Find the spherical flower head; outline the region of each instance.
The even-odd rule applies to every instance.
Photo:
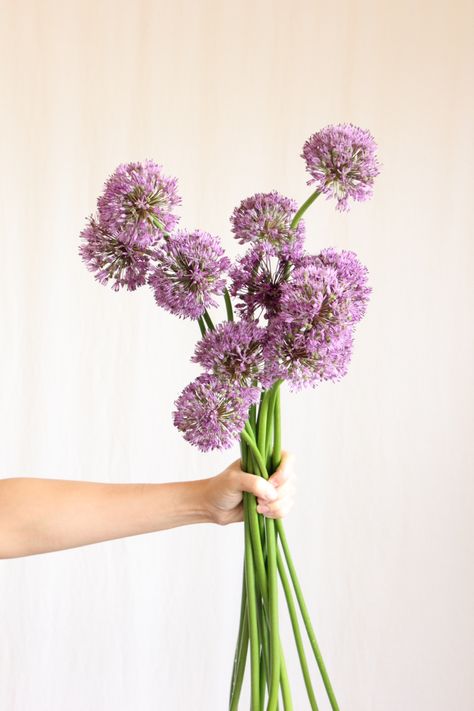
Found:
[[[177,179],[165,176],[162,171],[162,167],[150,159],[141,163],[137,162],[120,165],[107,181],[102,195],[98,201],[100,221],[115,233],[125,243],[147,246],[155,244],[164,233],[170,233],[180,219],[172,213],[173,208],[182,201],[177,192]]]
[[[338,312],[338,307],[341,290],[336,271],[333,266],[326,266],[321,263],[309,263],[302,266],[298,266],[293,270],[290,280],[282,286],[280,301],[280,308],[278,318],[283,322],[292,326],[295,331],[307,333],[311,331],[313,339],[316,331],[320,333],[330,331],[335,323],[339,325]]]
[[[207,233],[197,230],[190,233],[182,231],[176,233],[166,241],[164,247],[158,250],[156,266],[149,279],[149,283],[153,288],[157,304],[179,317],[196,319],[203,315],[206,309],[217,305],[213,297],[223,292],[226,282],[225,275],[230,266],[230,260],[226,257],[217,237],[212,236]]]
[[[218,325],[214,331],[208,331],[198,343],[192,360],[200,365],[206,370],[212,373],[221,380],[247,387],[257,386],[259,381],[263,365],[263,346],[265,331],[254,322],[242,321],[238,322],[226,322]]]
[[[186,440],[197,447],[202,451],[208,451],[214,449],[226,449],[232,446],[238,439],[247,419],[250,405],[257,402],[259,397],[259,390],[255,388],[244,388],[232,386],[213,375],[203,374],[186,387],[176,401],[173,416],[174,425],[182,432]]]
[[[238,299],[236,307],[244,319],[258,319],[261,314],[266,318],[270,318],[278,313],[279,309],[281,289],[291,270],[291,262],[281,257],[275,249],[268,245],[258,243],[251,247],[245,255],[239,259],[230,272],[231,284],[230,291],[232,295]]]
[[[334,268],[339,283],[338,304],[338,319],[350,323],[355,323],[361,320],[365,314],[372,289],[368,285],[368,270],[359,260],[354,252],[343,250],[339,252],[331,248],[323,249],[320,254],[314,256],[306,255],[298,262],[301,266],[312,265],[318,268]]]
[[[316,184],[317,188],[329,197],[334,196],[337,201],[336,209],[341,211],[348,210],[349,198],[359,201],[365,200],[371,196],[374,179],[379,174],[379,168],[376,156],[377,145],[369,132],[350,124],[331,125],[312,135],[305,143],[301,156],[305,159],[308,172],[312,177],[307,184]]]
[[[269,337],[264,347],[265,369],[263,380],[264,386],[268,388],[278,379],[287,380],[290,390],[296,391],[309,386],[314,387],[323,381],[329,380],[336,381],[342,378],[347,372],[352,350],[352,328],[343,328],[333,329],[331,335],[316,331],[302,332],[293,324],[286,323],[278,318],[271,326]]]
[[[301,220],[295,228],[291,227],[292,220],[297,210],[297,203],[293,200],[282,195],[275,191],[268,193],[259,193],[243,200],[239,206],[235,208],[231,218],[232,230],[237,240],[242,244],[252,242],[261,242],[266,243],[278,250],[281,255],[288,258],[297,253],[301,252],[304,236],[304,225]]]
[[[79,246],[79,252],[88,269],[93,272],[95,277],[100,283],[105,285],[110,281],[115,291],[123,287],[131,291],[146,283],[150,264],[150,259],[154,256],[152,250],[146,250],[135,244],[126,244],[91,217],[86,227],[79,236],[85,241]]]

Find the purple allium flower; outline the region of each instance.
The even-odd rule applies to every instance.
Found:
[[[152,252],[137,245],[124,243],[95,220],[90,217],[88,224],[80,236],[84,241],[79,248],[80,255],[90,271],[94,273],[97,280],[104,285],[110,280],[115,280],[113,286],[116,291],[123,287],[131,291],[146,283],[151,258],[155,258]]]
[[[348,209],[348,198],[361,201],[371,197],[374,178],[380,173],[376,155],[377,146],[369,131],[361,129],[351,124],[330,125],[313,135],[305,142],[301,156],[305,159],[308,171],[312,177],[308,184],[315,183],[320,191],[329,197],[334,196],[337,200],[336,209],[343,211]]]
[[[305,256],[292,271],[290,279],[281,288],[279,313],[269,321],[269,336],[264,346],[265,372],[262,383],[267,387],[278,378],[288,380],[292,389],[298,389],[306,385],[314,385],[323,380],[336,380],[345,375],[351,355],[353,326],[364,314],[370,289],[366,286],[367,272],[353,253],[343,252],[339,255],[335,250],[329,249],[314,257]]]
[[[300,331],[321,330],[331,327],[336,321],[339,326],[337,316],[338,298],[342,292],[334,267],[311,263],[306,265],[297,267],[293,270],[290,281],[285,283],[281,288],[280,307],[278,317],[281,321],[292,325]]]
[[[225,272],[230,268],[230,260],[226,257],[217,237],[212,236],[207,233],[196,230],[191,233],[182,231],[174,234],[157,253],[157,264],[149,279],[149,283],[153,287],[157,304],[179,317],[198,319],[208,307],[216,306],[213,296],[223,292],[226,283]]]
[[[343,307],[345,306],[345,320],[354,323],[360,321],[366,312],[367,304],[372,290],[367,284],[368,270],[359,260],[354,252],[343,250],[339,252],[331,248],[326,248],[318,255],[313,256],[305,255],[299,262],[300,266],[312,264],[316,266],[324,265],[335,269],[340,287],[339,306],[339,312],[342,318]]]
[[[263,365],[263,355],[262,350],[265,331],[254,322],[239,321],[241,322],[226,322],[218,325],[214,331],[209,331],[197,344],[192,360],[222,380],[248,387],[258,385]]]
[[[268,193],[259,193],[245,199],[235,208],[231,218],[232,230],[237,240],[242,244],[249,242],[262,242],[270,244],[283,256],[289,257],[301,251],[304,234],[304,225],[301,220],[295,229],[291,227],[291,222],[297,210],[297,203],[293,200],[282,195],[275,191]]]
[[[258,401],[260,391],[256,388],[249,388],[233,387],[213,375],[203,374],[186,387],[176,401],[173,416],[174,425],[183,433],[185,439],[203,451],[230,448],[238,438],[246,422],[250,405]]]
[[[239,298],[236,307],[244,318],[249,319],[258,318],[262,313],[267,319],[278,313],[281,289],[283,284],[288,278],[291,268],[291,262],[278,256],[273,248],[268,245],[258,243],[253,246],[237,263],[230,271],[231,284],[230,291],[233,296]]]
[[[291,390],[299,390],[304,387],[310,386],[314,387],[322,381],[327,380],[337,381],[346,374],[351,355],[352,345],[352,328],[342,328],[335,330],[330,338],[321,337],[322,333],[301,332],[291,325],[280,320],[271,325],[270,336],[264,348],[266,364],[264,379],[264,387],[269,387],[278,379],[287,380]]]
[[[102,195],[98,200],[100,222],[113,231],[124,243],[135,243],[143,246],[154,245],[163,233],[170,233],[180,219],[172,213],[172,209],[182,201],[177,192],[177,182],[175,178],[166,177],[162,172],[162,167],[150,159],[142,163],[137,162],[120,165],[107,181]]]

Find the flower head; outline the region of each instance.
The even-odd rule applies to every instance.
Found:
[[[366,283],[366,272],[353,253],[343,252],[339,254],[333,250],[324,250],[319,256],[305,256],[292,271],[290,278],[281,288],[279,313],[269,321],[269,335],[264,346],[265,371],[263,381],[267,388],[277,379],[288,380],[292,389],[298,389],[306,385],[315,385],[323,380],[336,380],[345,375],[351,357],[353,326],[363,315],[370,290]]]
[[[269,338],[265,346],[264,352],[266,365],[264,379],[265,387],[269,387],[278,379],[286,380],[291,390],[297,390],[309,386],[314,387],[321,382],[327,380],[337,381],[346,374],[352,351],[352,329],[344,328],[335,330],[329,339],[322,337],[322,333],[300,332],[294,325],[288,324],[280,320],[272,325]]]
[[[263,355],[262,351],[265,331],[254,322],[246,321],[226,322],[217,326],[215,331],[210,331],[198,342],[192,360],[196,362],[222,380],[248,387],[257,385],[260,377],[263,365]]]
[[[236,306],[243,317],[247,319],[257,319],[261,315],[270,318],[278,313],[279,309],[281,289],[288,277],[291,266],[291,262],[277,255],[274,249],[268,245],[260,244],[254,244],[230,271],[231,284],[230,291],[232,295],[238,298]]]
[[[94,273],[96,279],[103,285],[113,280],[113,288],[117,291],[123,286],[132,291],[146,283],[150,262],[151,254],[149,250],[145,250],[137,245],[124,243],[91,217],[86,227],[82,232],[80,236],[84,241],[79,248],[80,255],[90,271]]]
[[[320,264],[309,263],[295,268],[291,275],[291,279],[282,286],[278,318],[283,322],[290,324],[302,332],[328,329],[335,323],[339,323],[337,319],[337,312],[338,300],[341,290],[336,271],[333,267]]]
[[[337,209],[341,211],[347,210],[349,197],[359,201],[367,199],[371,196],[374,179],[379,173],[379,168],[376,156],[376,144],[369,131],[361,129],[351,124],[341,124],[328,126],[310,137],[304,145],[301,156],[305,159],[308,171],[312,177],[308,184],[316,184],[319,190],[329,196],[334,196],[337,200]]]
[[[226,283],[225,272],[230,268],[230,260],[226,257],[217,237],[212,236],[207,233],[196,230],[192,233],[184,232],[176,232],[157,253],[157,264],[149,279],[149,283],[153,287],[157,304],[179,317],[198,319],[208,307],[217,305],[212,297],[223,292]]]
[[[299,262],[300,266],[313,265],[318,269],[322,266],[333,268],[335,272],[339,286],[338,306],[339,314],[339,320],[343,319],[349,323],[355,323],[361,320],[366,311],[367,305],[372,289],[367,285],[368,275],[368,270],[359,260],[354,252],[343,250],[339,252],[331,248],[323,249],[320,254],[313,256],[305,255]]]
[[[258,388],[245,388],[233,387],[213,375],[203,374],[186,387],[176,401],[173,416],[174,425],[182,432],[186,440],[203,451],[229,448],[238,438],[248,416],[249,406],[258,401],[259,393]]]
[[[120,165],[107,181],[102,195],[98,201],[98,205],[100,221],[115,233],[123,242],[137,244],[144,246],[155,244],[163,234],[171,232],[180,218],[172,214],[172,209],[182,201],[177,193],[177,182],[175,178],[166,177],[162,172],[162,167],[150,159],[142,163],[138,162]]]
[[[242,244],[250,242],[264,242],[277,249],[280,254],[289,257],[301,251],[304,234],[304,225],[301,220],[295,229],[291,227],[291,222],[297,210],[297,203],[293,200],[282,195],[275,191],[268,193],[259,193],[245,199],[235,208],[231,218],[232,230],[237,240]]]

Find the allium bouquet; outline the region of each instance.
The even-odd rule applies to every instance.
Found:
[[[100,283],[132,291],[145,284],[152,288],[157,305],[180,317],[198,321],[201,335],[192,359],[203,371],[177,398],[172,419],[186,440],[203,451],[228,448],[240,440],[242,469],[266,479],[279,467],[281,452],[280,386],[285,381],[293,391],[328,380],[336,381],[346,374],[351,355],[355,327],[364,315],[370,291],[366,270],[352,251],[325,249],[315,255],[306,253],[303,215],[320,194],[336,200],[336,209],[347,210],[351,199],[359,201],[369,198],[378,169],[375,143],[369,132],[348,124],[327,127],[309,137],[302,151],[314,190],[299,209],[295,201],[274,191],[256,194],[241,201],[230,218],[233,235],[248,250],[234,264],[227,258],[218,238],[200,230],[176,230],[178,219],[173,210],[180,204],[176,180],[164,175],[162,167],[151,161],[121,165],[108,180],[98,202],[98,209],[81,234],[80,255]],[[287,671],[279,630],[278,578],[282,583],[311,710],[318,709],[300,625],[301,618],[333,711],[339,708],[320,651],[291,556],[282,521],[258,513],[255,496],[244,493],[244,533],[245,549],[240,621],[230,691],[229,710],[237,710],[247,661],[250,655],[251,711],[278,709],[280,691],[285,711],[293,708]],[[219,296],[224,296],[227,320],[215,325],[209,312]]]

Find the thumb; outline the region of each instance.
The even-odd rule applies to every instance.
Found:
[[[250,473],[241,472],[238,484],[241,490],[253,494],[255,497],[263,499],[267,501],[275,501],[278,497],[277,491],[272,484],[261,477]]]

